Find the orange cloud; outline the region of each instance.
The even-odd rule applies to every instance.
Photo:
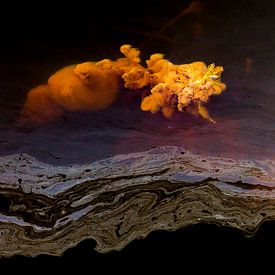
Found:
[[[32,120],[43,122],[58,118],[65,110],[72,111],[96,111],[107,108],[112,105],[118,96],[118,92],[122,85],[128,89],[141,89],[145,87],[150,87],[152,93],[141,100],[141,109],[153,113],[161,111],[165,117],[170,118],[176,110],[181,111],[186,111],[214,122],[204,105],[212,95],[219,95],[226,88],[225,84],[221,82],[221,74],[224,68],[212,64],[208,66],[202,62],[195,62],[188,64],[176,65],[165,59],[162,54],[153,54],[146,62],[147,66],[145,67],[140,64],[140,51],[128,45],[123,45],[120,49],[124,57],[114,61],[107,59],[97,62],[87,62],[76,65],[72,65],[62,68],[50,77],[47,84],[41,85],[29,91],[28,95],[21,114],[21,118],[32,117]]]

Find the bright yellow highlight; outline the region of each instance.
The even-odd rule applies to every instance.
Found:
[[[162,54],[153,54],[146,62],[146,67],[141,65],[140,54],[139,50],[128,45],[123,45],[120,50],[125,57],[118,59],[114,61],[107,59],[97,62],[87,62],[76,65],[67,66],[58,71],[50,77],[47,84],[36,87],[29,92],[22,112],[22,116],[26,116],[26,112],[37,114],[39,118],[50,120],[60,116],[65,110],[74,111],[96,111],[107,108],[117,99],[118,92],[122,85],[128,89],[141,89],[146,87],[150,87],[150,94],[141,100],[141,109],[153,113],[162,112],[165,117],[170,118],[176,110],[181,111],[187,111],[192,114],[214,122],[204,105],[212,95],[219,95],[226,88],[225,84],[221,82],[221,74],[223,71],[223,67],[212,64],[208,66],[202,62],[195,62],[188,64],[176,65],[165,59]]]
[[[211,95],[218,95],[227,87],[220,80],[223,69],[220,65],[216,67],[212,64],[208,67],[202,62],[194,62],[190,64],[175,65],[164,59],[162,55],[156,54],[151,56],[147,63],[147,68],[150,73],[151,94],[143,99],[141,105],[141,109],[145,111],[150,111],[153,113],[160,111],[167,117],[171,117],[175,110],[181,111],[185,110],[198,115],[213,122],[208,113],[206,108],[201,105],[206,103]]]

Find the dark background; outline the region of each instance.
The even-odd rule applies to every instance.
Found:
[[[81,243],[75,248],[67,250],[62,257],[58,257],[42,255],[32,258],[17,256],[7,259],[0,259],[0,268],[1,274],[96,274],[105,274],[109,273],[116,274],[130,274],[134,272],[141,274],[157,273],[176,274],[274,274],[274,255],[273,251],[275,243],[275,222],[269,222],[262,225],[257,235],[252,238],[245,238],[240,231],[213,225],[199,225],[171,233],[167,232],[156,232],[152,233],[144,240],[135,240],[120,252],[112,252],[105,254],[100,254],[94,251],[95,242],[91,240],[87,240]]]
[[[47,1],[32,3],[28,1],[1,3],[0,12],[0,55],[1,93],[5,93],[5,85],[19,81],[27,89],[46,80],[51,70],[55,71],[58,67],[88,59],[101,59],[105,57],[115,57],[119,55],[118,49],[121,44],[128,43],[143,49],[144,54],[157,51],[165,52],[169,56],[175,56],[175,30],[180,23],[183,29],[186,44],[192,37],[192,31],[187,28],[192,18],[187,18],[164,31],[162,38],[156,34],[165,24],[177,16],[183,9],[187,8],[191,1],[183,0],[170,0],[168,1],[111,1],[92,1],[88,4],[83,1],[70,2]],[[0,274],[13,274],[26,273],[30,274],[71,273],[92,274],[105,271],[112,272],[132,273],[134,271],[145,273],[148,268],[152,272],[167,271],[167,273],[194,274],[210,272],[220,274],[275,274],[274,254],[272,249],[275,245],[275,224],[270,222],[262,225],[256,237],[248,239],[239,231],[212,225],[201,225],[171,233],[165,232],[154,232],[145,240],[136,240],[122,251],[105,254],[99,254],[93,250],[96,244],[92,241],[84,241],[75,248],[67,250],[62,257],[44,256],[29,258],[18,256],[0,260]],[[252,36],[247,38],[250,45],[250,53],[253,53],[253,44],[264,40],[272,48],[270,37],[274,34],[262,29],[261,22],[272,13],[273,1],[248,0],[232,1],[207,0],[202,2],[205,11],[213,15],[212,21],[215,22],[215,14],[223,13],[224,19],[222,27],[228,23],[238,21],[241,27],[248,22],[257,20],[255,32],[259,33],[257,40]],[[228,28],[228,39],[237,30]],[[211,31],[216,35],[220,35],[221,30],[217,28]],[[7,92],[4,98],[15,97]],[[18,98],[24,100],[24,94],[18,94]],[[204,41],[198,40],[198,45],[203,46]],[[38,65],[42,68],[40,72],[35,71]]]

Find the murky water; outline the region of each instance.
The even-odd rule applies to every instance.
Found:
[[[137,18],[128,14],[114,21],[114,16],[102,26],[92,25],[96,19],[87,20],[91,25],[69,22],[71,33],[58,28],[55,34],[49,29],[42,35],[26,31],[14,38],[1,43],[0,82],[0,140],[1,178],[0,199],[3,204],[1,211],[1,240],[7,248],[0,252],[4,255],[24,254],[33,256],[42,252],[59,255],[66,249],[89,237],[96,239],[99,250],[121,249],[133,239],[142,237],[157,229],[173,230],[192,224],[203,222],[211,222],[240,228],[252,234],[264,220],[274,219],[275,103],[275,56],[274,52],[275,40],[275,2],[270,0],[263,5],[260,1],[207,1],[202,1],[202,11],[197,14],[184,15],[167,27],[161,34],[156,32],[171,17],[177,16],[181,4],[186,8],[191,1],[175,1],[171,6],[165,2],[156,9],[150,4],[147,11],[143,6],[136,9],[143,15]],[[105,58],[118,58],[119,44],[130,43],[140,48],[147,58],[150,53],[162,51],[174,63],[186,63],[198,60],[224,66],[223,80],[227,85],[227,90],[218,97],[214,97],[207,105],[211,115],[217,123],[213,124],[185,113],[176,113],[170,121],[159,114],[154,115],[140,111],[141,92],[121,90],[118,100],[108,109],[98,112],[65,113],[63,117],[44,126],[18,125],[16,121],[24,102],[28,90],[46,81],[48,77],[58,69],[66,65]],[[192,157],[189,162],[185,149],[189,150]],[[7,156],[21,153],[26,155]],[[114,157],[120,153],[125,156]],[[66,165],[61,167],[51,164]]]
[[[92,47],[83,52],[83,45],[74,40],[74,47],[69,43],[63,53],[61,49],[64,45],[51,42],[49,47],[36,43],[27,42],[12,55],[7,54],[1,66],[1,92],[0,96],[1,124],[0,152],[2,156],[20,152],[29,154],[47,162],[63,164],[89,162],[119,154],[141,151],[157,146],[166,145],[183,146],[191,151],[211,155],[241,159],[275,159],[275,71],[274,67],[275,57],[273,49],[275,38],[270,34],[275,32],[275,4],[270,1],[268,7],[257,4],[249,10],[241,3],[232,5],[226,4],[214,5],[210,2],[206,2],[202,14],[181,18],[166,34],[172,41],[167,47],[166,56],[176,63],[181,63],[199,60],[224,66],[223,80],[227,85],[227,90],[221,95],[212,99],[207,106],[217,124],[212,124],[179,112],[169,121],[160,114],[154,115],[140,111],[141,92],[122,91],[116,103],[107,110],[95,113],[68,113],[61,119],[44,127],[37,128],[29,127],[17,127],[14,121],[22,105],[28,89],[46,81],[47,77],[57,69],[65,65],[91,59],[89,58],[101,59],[104,46],[99,49]],[[153,39],[149,39],[143,47],[145,53],[159,50],[161,43]],[[198,36],[192,36],[194,23],[202,27]],[[105,57],[116,58],[106,45]],[[115,44],[112,52],[118,51]],[[136,46],[142,46],[138,40]]]

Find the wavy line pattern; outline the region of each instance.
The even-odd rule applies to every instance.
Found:
[[[96,249],[100,252],[119,250],[135,239],[145,237],[154,230],[174,230],[202,222],[207,222],[230,226],[241,229],[247,234],[253,234],[265,219],[275,219],[275,196],[274,163],[262,161],[236,161],[229,159],[196,155],[179,147],[165,146],[142,152],[116,156],[85,165],[57,166],[40,162],[26,154],[6,156],[0,158],[0,199],[1,203],[0,230],[1,256],[9,256],[17,254],[32,256],[44,253],[55,255],[60,255],[67,249],[88,238],[93,238],[97,243]]]

